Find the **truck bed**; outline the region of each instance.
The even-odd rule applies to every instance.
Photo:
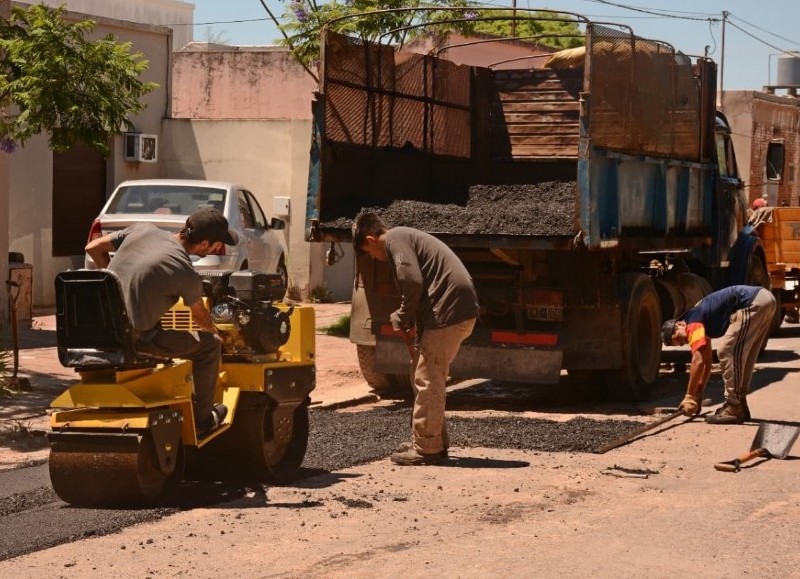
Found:
[[[458,64],[426,55],[396,52],[392,47],[367,44],[329,32],[325,39],[325,65],[315,109],[306,228],[308,241],[348,241],[353,220],[362,208],[375,209],[392,226],[411,226],[436,234],[455,246],[561,249],[574,239],[589,249],[615,248],[684,250],[702,245],[709,235],[715,167],[707,161],[713,148],[713,109],[709,105],[712,91],[701,91],[690,60],[657,43],[614,34],[596,25],[589,33],[588,68],[528,68],[500,70]]]
[[[577,181],[546,181],[541,183],[512,185],[474,185],[469,187],[466,197],[462,203],[436,203],[422,200],[404,199],[393,200],[386,206],[371,207],[391,226],[410,226],[436,234],[533,236],[572,236],[575,226],[575,208],[577,189]],[[321,228],[329,232],[337,230],[349,230],[353,221],[351,217],[341,217],[333,221],[321,223]]]

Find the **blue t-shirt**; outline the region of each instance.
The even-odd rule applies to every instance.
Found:
[[[762,288],[758,286],[735,285],[714,292],[705,297],[679,318],[687,323],[687,333],[690,345],[693,344],[692,335],[698,330],[702,330],[703,335],[709,338],[717,338],[724,335],[730,323],[730,319],[734,312],[745,308],[751,305],[756,295]],[[702,324],[702,328],[697,327]]]

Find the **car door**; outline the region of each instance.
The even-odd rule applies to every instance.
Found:
[[[248,267],[252,270],[266,272],[272,271],[270,260],[270,253],[268,245],[268,233],[264,215],[251,193],[240,188],[237,192],[237,198],[241,225],[244,233]]]

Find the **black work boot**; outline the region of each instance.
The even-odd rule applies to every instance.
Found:
[[[206,418],[198,423],[196,431],[198,436],[201,437],[218,428],[222,423],[227,415],[228,409],[224,404],[215,404],[210,414]]]

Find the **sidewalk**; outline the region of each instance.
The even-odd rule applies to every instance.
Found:
[[[57,357],[55,316],[51,311],[35,312],[32,327],[19,327],[19,361],[18,378],[28,378],[31,387],[30,391],[20,391],[12,397],[0,397],[0,432],[15,431],[30,432],[31,436],[13,437],[18,439],[9,441],[0,436],[0,470],[9,464],[44,459],[47,454],[47,442],[41,434],[49,429],[49,418],[47,412],[50,402],[68,387],[78,381],[78,375],[71,369],[62,367]],[[350,312],[350,305],[345,303],[332,304],[314,304],[316,332],[317,384],[311,395],[312,406],[335,408],[378,400],[361,377],[355,346],[346,338],[328,336],[320,331]],[[8,375],[13,371],[13,358],[9,350]],[[23,456],[8,456],[9,449],[12,455],[23,452]]]

